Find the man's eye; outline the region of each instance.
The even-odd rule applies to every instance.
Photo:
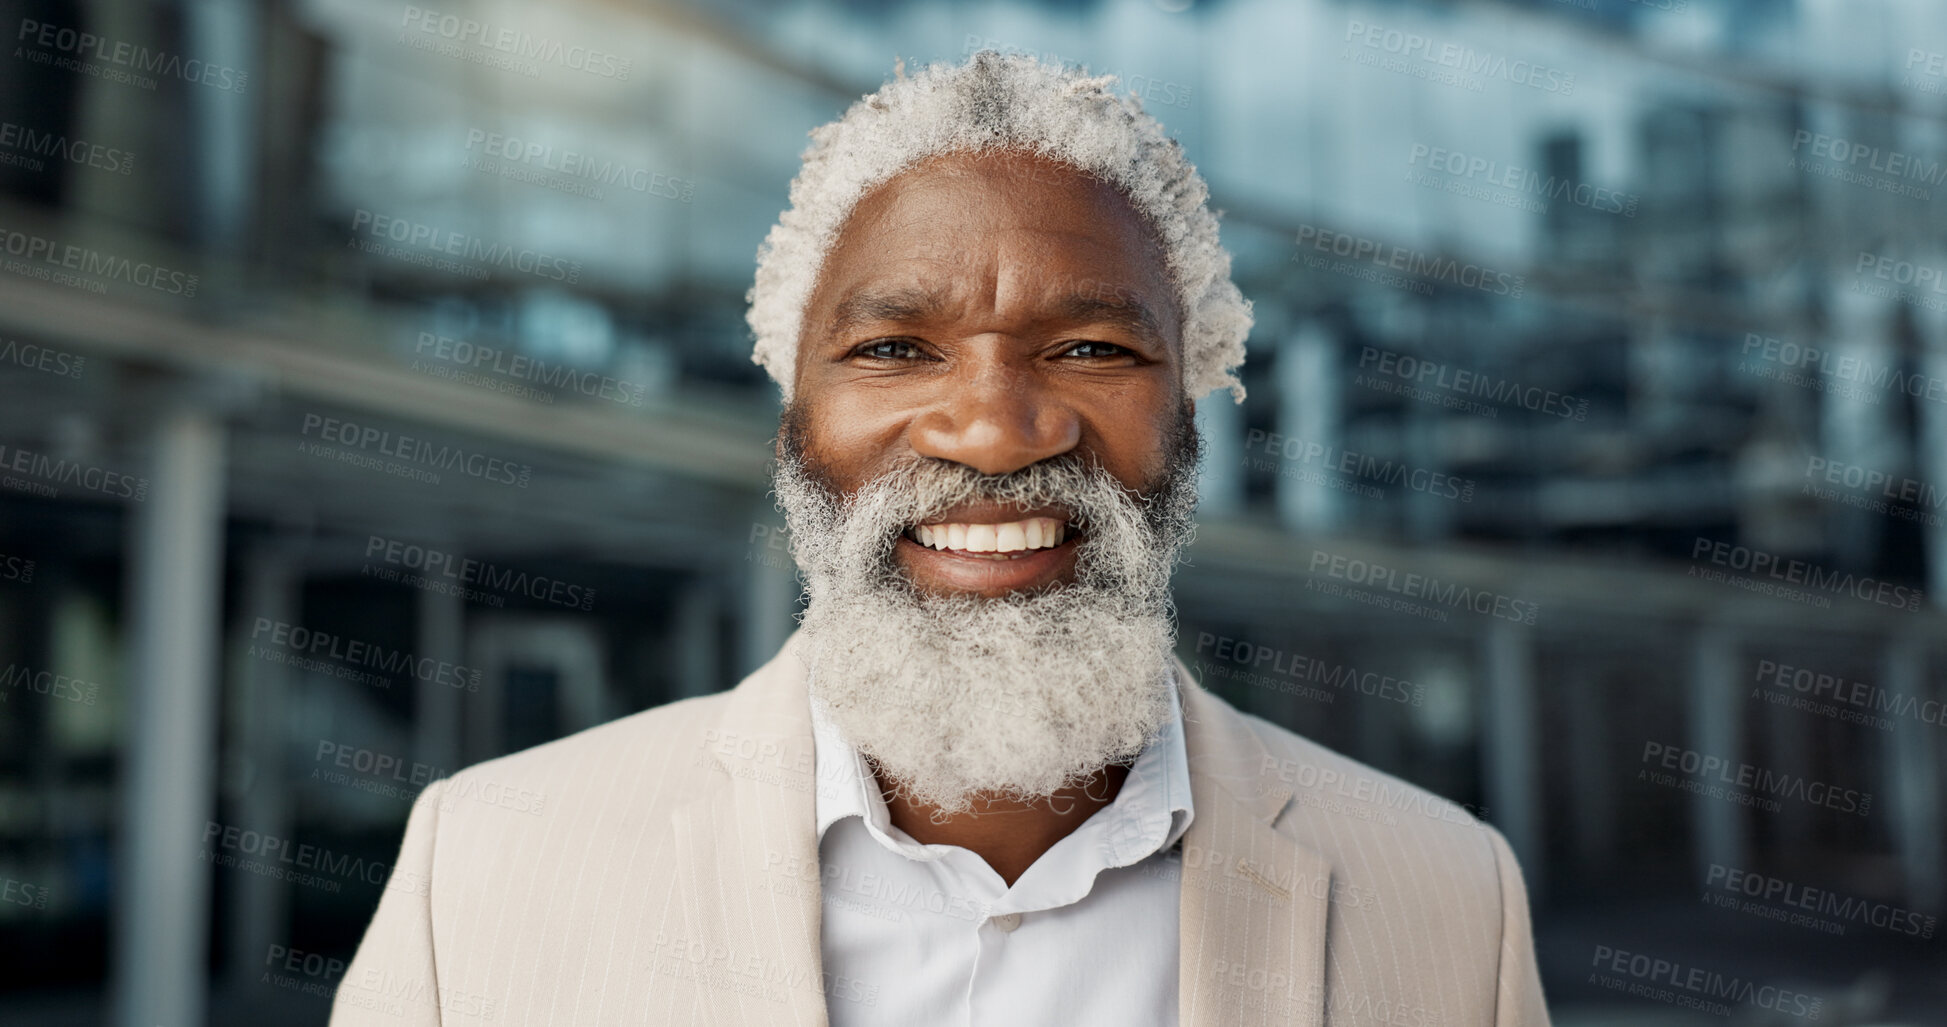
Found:
[[[1132,351],[1124,347],[1104,342],[1094,341],[1083,341],[1075,344],[1065,351],[1064,355],[1086,358],[1096,358],[1117,357],[1131,355]]]
[[[861,345],[853,351],[855,356],[874,359],[897,360],[906,360],[915,359],[923,355],[910,341],[897,339],[878,340]]]

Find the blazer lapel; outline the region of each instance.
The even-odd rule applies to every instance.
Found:
[[[1324,857],[1271,828],[1293,794],[1262,773],[1268,752],[1240,714],[1201,688],[1179,660],[1177,664],[1195,816],[1184,838],[1180,904],[1179,1019],[1182,1027],[1214,1027],[1239,1024],[1323,1024],[1325,949],[1331,869]]]
[[[790,646],[731,695],[714,736],[705,739],[705,756],[714,763],[706,787],[672,815],[677,896],[682,912],[682,936],[659,948],[658,971],[679,976],[694,988],[696,1012],[691,1021],[718,1024],[793,1024],[822,1027],[828,1022],[821,980],[819,856],[815,838],[815,769],[804,668]]]
[[[683,927],[659,939],[656,972],[680,978],[694,989],[696,1023],[827,1025],[820,944],[819,856],[815,842],[815,769],[804,668],[789,643],[778,657],[734,692],[704,753],[714,764],[707,786],[672,815],[676,896]],[[1202,689],[1181,663],[1177,663],[1195,815],[1183,842],[1180,912],[1179,1019],[1182,1027],[1323,1023],[1325,934],[1331,869],[1324,857],[1271,828],[1293,794],[1261,773],[1268,753],[1240,714]]]

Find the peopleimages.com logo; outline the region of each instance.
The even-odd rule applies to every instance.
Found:
[[[1545,201],[1563,201],[1598,212],[1618,214],[1627,218],[1635,218],[1640,199],[1637,195],[1558,176],[1476,155],[1414,142],[1410,147],[1408,166],[1445,174],[1453,179],[1473,180]],[[1548,206],[1543,202],[1540,211],[1545,212]]]
[[[1862,924],[1905,935],[1931,940],[1937,924],[1936,917],[1880,902],[1874,902],[1734,867],[1711,863],[1705,885],[1723,893],[1717,905],[1843,936],[1848,923]]]
[[[1810,563],[1699,536],[1693,542],[1691,576],[1721,581],[1752,591],[1822,607],[1830,605],[1830,600],[1813,592],[1841,595],[1914,613],[1923,608],[1925,597],[1921,589],[1895,584],[1869,576],[1829,570]],[[1699,566],[1698,559],[1735,572],[1748,573],[1750,577],[1725,575],[1724,571]]]
[[[368,668],[387,676],[409,676],[424,683],[445,685],[471,692],[479,692],[481,671],[464,665],[341,635],[258,616],[252,629],[249,655],[259,655],[259,651],[326,659],[350,666]]]
[[[1939,511],[1947,505],[1947,492],[1929,483],[1881,470],[1810,455],[1801,493],[1866,511],[1933,526],[1945,523]]]
[[[23,906],[38,910],[44,910],[47,906],[49,892],[46,886],[8,877],[0,877],[0,902]]]
[[[1741,796],[1787,798],[1864,817],[1869,815],[1873,804],[1873,794],[1755,765],[1675,745],[1650,740],[1645,743],[1640,763],[1679,773],[1697,786],[1681,789],[1713,797],[1740,801]],[[1638,778],[1656,784],[1672,784],[1653,775],[1651,771],[1639,770]],[[1776,812],[1777,803],[1742,802]]]
[[[1939,267],[1860,250],[1855,267],[1855,279],[1849,290],[1862,295],[1908,303],[1930,311],[1947,311],[1947,274]]]
[[[1729,975],[1717,970],[1599,944],[1593,947],[1591,984],[1685,1008],[1691,1008],[1723,1017],[1733,1014],[1733,1005],[1747,1005],[1762,1011],[1792,1015],[1816,1022],[1820,1017],[1824,1000],[1812,995]]]
[[[1861,723],[1883,730],[1892,729],[1892,718],[1911,718],[1934,727],[1947,727],[1947,702],[1886,689],[1872,683],[1849,680],[1838,675],[1763,659],[1755,667],[1753,697],[1763,696],[1771,702],[1853,723]]]
[[[618,186],[628,190],[687,203],[693,198],[695,181],[609,159],[602,159],[574,150],[558,149],[548,143],[475,128],[467,132],[463,166],[518,181],[525,181],[599,199],[604,197],[598,186]]]
[[[1285,683],[1304,686],[1302,694],[1328,702],[1335,700],[1337,693],[1307,686],[1313,683],[1341,691],[1350,691],[1417,707],[1424,704],[1424,688],[1416,683],[1368,669],[1362,672],[1356,665],[1335,663],[1301,653],[1208,632],[1199,632],[1195,651],[1200,657],[1208,655],[1213,662],[1202,666],[1218,675],[1273,689]]]
[[[40,452],[0,444],[0,485],[49,498],[58,498],[61,486],[71,486],[112,498],[122,498],[140,502],[147,498],[149,483],[146,478],[133,476],[76,461],[55,458]]]
[[[227,92],[242,93],[248,82],[249,74],[237,69],[142,46],[51,23],[23,17],[17,32],[15,58],[50,65],[110,81],[124,82],[153,92],[157,84],[154,76],[210,86]]]
[[[63,242],[31,233],[0,227],[0,252],[19,261],[9,261],[8,271],[41,278],[57,269],[92,279],[98,287],[103,281],[118,282],[188,299],[195,297],[200,276],[146,261],[137,261],[88,247]],[[102,289],[97,287],[90,290],[99,293]]]
[[[601,78],[626,81],[632,72],[632,58],[545,36],[537,36],[522,30],[409,5],[402,11],[401,30],[418,33],[418,38],[402,37],[402,41],[418,47],[442,40],[457,46],[542,64],[552,64]]]
[[[28,342],[23,343],[13,339],[7,339],[0,343],[0,364],[9,364],[50,374],[58,377],[81,378],[86,362],[85,357]]]
[[[366,565],[364,574],[437,592],[455,593],[485,602],[507,595],[515,595],[573,609],[591,610],[596,592],[592,588],[518,570],[424,546],[374,535],[369,536],[365,556],[387,566]]]
[[[414,354],[434,358],[455,369],[454,375],[439,374],[416,359],[411,368],[442,377],[453,377],[468,384],[485,384],[467,372],[489,372],[498,377],[487,381],[507,380],[507,387],[495,387],[495,391],[529,393],[550,403],[555,395],[535,389],[523,389],[521,382],[636,407],[644,406],[647,385],[643,383],[626,381],[504,348],[493,347],[423,331],[418,333]]]
[[[102,689],[99,683],[43,669],[37,670],[29,666],[17,663],[11,663],[0,669],[0,684],[9,688],[46,696],[50,698],[91,706],[95,705]],[[6,693],[0,693],[2,699]]]
[[[1440,607],[1469,610],[1476,613],[1528,625],[1536,624],[1538,608],[1535,603],[1498,593],[1399,569],[1371,561],[1334,554],[1324,550],[1314,550],[1307,569],[1315,578],[1306,584],[1309,590],[1319,575]]]
[[[1740,371],[1866,402],[1879,402],[1881,392],[1897,392],[1935,402],[1947,402],[1947,380],[1907,368],[1897,361],[1877,361],[1852,353],[1844,353],[1748,331],[1741,350],[1748,359],[1740,364]]]
[[[437,471],[454,471],[483,481],[526,489],[534,471],[531,465],[510,461],[459,446],[439,444],[375,427],[308,412],[302,421],[301,436],[344,447],[343,451],[326,451],[331,447],[324,447],[312,455],[335,456],[348,462],[361,462],[346,458],[361,452],[377,455],[366,460],[380,469],[388,469],[384,458]],[[437,483],[438,475],[432,474],[429,479]]]
[[[1282,474],[1294,468],[1278,468],[1274,463],[1247,455],[1259,451],[1271,456],[1280,456],[1288,463],[1313,466],[1350,479],[1363,479],[1460,502],[1471,502],[1476,488],[1474,481],[1424,467],[1418,467],[1313,441],[1254,428],[1248,431],[1246,466],[1303,481],[1309,478],[1300,474]],[[1376,488],[1362,487],[1347,490],[1375,498],[1383,496]],[[1329,481],[1316,482],[1329,485]]]
[[[34,560],[0,552],[0,581],[16,581],[22,584],[32,584],[37,563]]]
[[[48,159],[63,164],[90,167],[110,173],[128,175],[134,170],[134,156],[127,151],[80,139],[71,140],[65,135],[46,132],[10,122],[0,121],[0,152],[0,164],[26,167],[33,171],[45,171]]]
[[[1425,294],[1428,283],[1435,282],[1512,298],[1521,297],[1526,278],[1492,267],[1343,232],[1303,224],[1296,235],[1297,252],[1293,257],[1307,265],[1367,278],[1372,273],[1384,274],[1375,280]],[[1335,263],[1308,255],[1308,249],[1344,259]]]
[[[362,251],[473,278],[486,278],[489,266],[513,271],[564,284],[577,284],[582,270],[581,263],[540,251],[499,243],[425,223],[359,208],[352,217],[353,243]],[[358,235],[370,236],[370,240],[359,240]]]
[[[1572,95],[1575,84],[1575,74],[1522,59],[1516,59],[1415,33],[1353,19],[1348,21],[1343,41],[1364,48],[1365,54],[1349,49],[1340,55],[1342,60],[1363,64],[1375,64],[1387,70],[1478,91],[1483,80],[1496,79],[1550,93]]]
[[[1589,400],[1514,380],[1500,378],[1413,355],[1362,345],[1355,383],[1372,387],[1378,383],[1367,379],[1382,376],[1427,392],[1449,393],[1461,397],[1475,397],[1533,412],[1578,421],[1587,420]],[[1484,407],[1483,412],[1496,417],[1496,411]]]

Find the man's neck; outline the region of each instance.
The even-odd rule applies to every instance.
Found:
[[[936,808],[886,788],[887,778],[874,763],[871,769],[887,803],[892,824],[921,844],[957,845],[978,854],[1011,887],[1041,855],[1116,798],[1130,768],[1116,763],[1099,770],[1083,784],[1061,789],[1048,798],[1031,803],[994,798],[976,798],[973,809],[935,820]]]

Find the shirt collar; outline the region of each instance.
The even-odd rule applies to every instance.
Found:
[[[1194,815],[1178,685],[1173,670],[1167,673],[1171,713],[1157,735],[1139,754],[1115,800],[1082,826],[1097,834],[1105,867],[1126,866],[1174,845],[1187,830]],[[814,698],[811,711],[815,756],[817,837],[820,843],[831,825],[849,816],[859,817],[873,838],[888,849],[918,861],[938,858],[937,846],[922,845],[891,824],[889,810],[862,755],[846,741]]]

